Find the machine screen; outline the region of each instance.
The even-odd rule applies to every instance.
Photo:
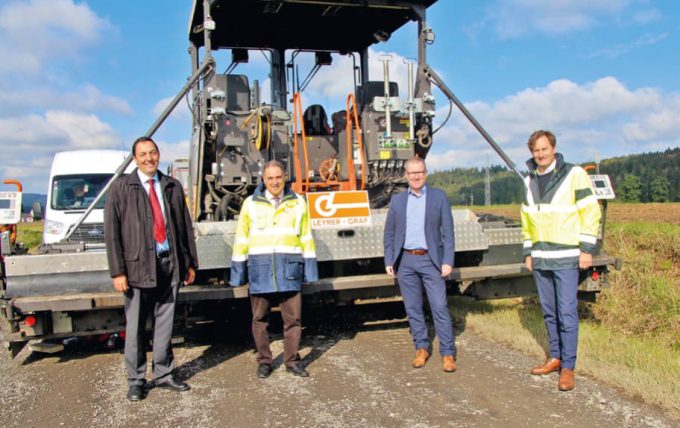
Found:
[[[0,209],[10,209],[11,205],[11,201],[7,199],[0,199]]]
[[[609,178],[606,174],[598,174],[596,175],[589,175],[593,188],[595,195],[596,199],[614,199],[615,195]]]

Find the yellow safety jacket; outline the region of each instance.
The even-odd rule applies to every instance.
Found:
[[[252,195],[246,199],[242,206],[238,221],[231,261],[230,283],[235,286],[249,283],[249,293],[254,294],[293,291],[300,291],[302,282],[313,282],[318,280],[317,261],[307,206],[305,199],[286,186],[279,206],[276,209],[264,195],[265,187],[262,182]]]
[[[591,182],[585,170],[581,167],[564,162],[562,155],[558,153],[556,157],[556,166],[554,172],[541,197],[537,181],[537,166],[531,158],[527,163],[531,172],[525,179],[527,190],[525,201],[521,208],[521,218],[524,256],[532,256],[533,269],[554,270],[578,268],[578,262],[581,251],[592,254],[596,250],[601,214],[599,205],[593,191]]]

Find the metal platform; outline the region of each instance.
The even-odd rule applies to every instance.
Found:
[[[108,271],[106,256],[104,251],[35,255],[6,257],[7,284],[6,297],[47,296],[110,291],[111,281]],[[383,244],[384,225],[387,209],[372,211],[372,225],[350,228],[313,230],[319,262],[344,261],[383,258]],[[494,245],[521,244],[521,236],[518,228],[483,229],[470,209],[453,210],[456,252],[483,251]],[[235,233],[236,221],[224,222],[208,222],[196,224],[196,239],[200,270],[229,269]]]

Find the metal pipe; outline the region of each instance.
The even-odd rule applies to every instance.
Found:
[[[256,78],[253,82],[253,102],[254,106],[251,107],[256,108],[260,107],[261,103],[260,96],[260,89],[259,82]]]
[[[413,95],[414,93],[413,70],[413,62],[404,59],[404,63],[406,63],[408,68],[408,88],[407,88],[409,96],[408,100],[409,122],[409,139],[414,141],[415,137],[414,123],[415,121],[415,108]]]
[[[207,60],[212,58],[211,49],[211,31],[215,29],[215,23],[212,19],[210,9],[211,0],[203,0],[203,18],[204,16],[203,25],[204,39],[205,59]]]
[[[168,105],[144,135],[146,137],[151,137],[157,130],[160,126],[167,118],[176,106],[195,84],[203,74],[207,70],[213,67],[213,60],[211,58],[205,60],[201,66],[196,71],[175,97]],[[95,198],[90,205],[67,234],[63,240],[64,241],[68,240],[73,233],[83,222],[103,197],[108,191],[114,181],[123,174],[128,165],[132,162],[133,158],[132,152],[119,167],[115,172],[113,176]]]
[[[421,98],[426,94],[431,94],[431,88],[429,79],[426,78],[423,71],[427,64],[427,46],[426,31],[427,27],[426,20],[426,9],[423,7],[414,7],[414,11],[418,16],[418,66],[415,84],[415,89],[414,94],[416,98]],[[423,107],[425,110],[430,111],[434,110],[434,106],[430,103],[426,103]]]
[[[379,58],[383,61],[384,87],[385,106],[386,124],[386,131],[385,138],[392,138],[391,129],[391,111],[390,104],[389,71],[389,64],[388,64],[392,57],[389,55],[384,55]]]
[[[195,189],[192,209],[193,219],[198,220],[200,213],[200,200],[203,193],[203,178],[205,159],[204,152],[206,135],[200,127],[198,131],[197,164],[196,182],[194,183]],[[212,19],[210,10],[210,6],[213,2],[209,0],[203,0],[203,22],[204,44],[204,56],[203,63],[209,62],[214,64],[214,60],[212,56],[211,43],[211,31],[215,29],[215,23]],[[202,127],[203,123],[198,125]],[[203,94],[198,96],[205,96]]]
[[[193,110],[192,119],[192,125],[191,129],[192,135],[189,151],[189,170],[187,187],[188,193],[188,199],[192,208],[195,197],[196,191],[196,184],[199,178],[194,174],[197,170],[196,165],[198,161],[197,148],[193,143],[195,139],[193,134],[201,132],[201,112],[195,108],[200,94],[196,84],[191,89],[191,105],[188,107]],[[191,66],[192,74],[196,72],[200,64],[197,45],[190,41],[189,53],[191,61]],[[190,209],[191,217],[195,218],[194,210]]]
[[[474,117],[446,85],[443,81],[434,71],[431,67],[426,66],[424,72],[442,91],[458,108],[491,146],[511,170],[513,170],[523,181],[524,177],[516,167],[514,163]]]

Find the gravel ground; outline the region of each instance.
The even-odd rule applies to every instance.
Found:
[[[536,378],[527,373],[536,360],[481,338],[468,331],[459,332],[457,342],[459,354],[457,373],[443,373],[437,353],[423,369],[411,369],[412,344],[400,303],[364,306],[358,309],[338,308],[303,312],[306,316],[301,355],[312,377],[303,379],[289,375],[281,365],[282,342],[280,335],[274,335],[273,348],[277,368],[268,379],[257,379],[255,357],[250,340],[226,335],[219,329],[194,329],[183,344],[175,347],[178,375],[193,387],[189,392],[179,393],[163,390],[152,390],[146,399],[137,403],[128,402],[122,354],[120,350],[106,351],[97,346],[78,346],[53,356],[23,351],[15,360],[0,358],[0,420],[5,427],[101,426],[292,427],[334,427],[565,426],[637,426],[668,427],[680,425],[660,410],[624,396],[617,390],[577,375],[577,389],[568,393],[557,391],[557,374]],[[240,332],[247,337],[248,326],[245,322]]]

